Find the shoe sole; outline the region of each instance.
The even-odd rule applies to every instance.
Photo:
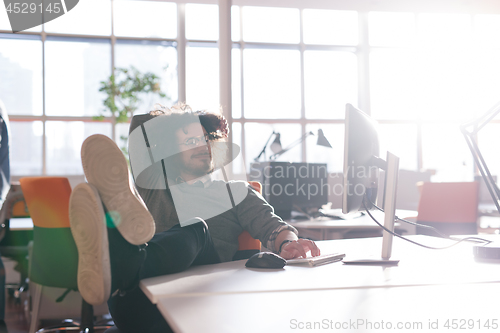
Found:
[[[79,259],[78,260],[78,272],[77,279],[79,292],[87,303],[94,305],[98,305],[106,302],[109,297],[111,288],[111,273],[108,242],[107,231],[104,211],[97,191],[92,185],[85,183],[81,183],[75,187],[70,197],[69,208],[69,214],[71,231],[77,247]]]
[[[106,136],[97,134],[89,137],[83,143],[81,152],[83,169],[88,182],[96,187],[103,203],[109,216],[123,237],[130,243],[134,245],[140,245],[146,243],[154,236],[155,230],[154,220],[141,198],[136,196],[130,180],[128,165],[124,155],[115,143]]]

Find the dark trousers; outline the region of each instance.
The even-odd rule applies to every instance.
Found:
[[[5,294],[6,274],[5,268],[2,260],[0,257],[0,321],[3,321],[5,318],[5,303],[6,299]],[[2,332],[1,328],[0,332]]]
[[[175,226],[167,231],[156,234],[148,243],[146,250],[146,259],[139,272],[140,279],[180,272],[194,265],[200,265],[218,263],[220,260],[214,248],[213,243],[205,223],[198,223],[185,227]],[[173,332],[155,305],[151,303],[138,286],[123,296],[117,295],[108,300],[109,309],[115,323],[122,333],[134,332],[155,333]],[[114,252],[110,251],[111,257]]]

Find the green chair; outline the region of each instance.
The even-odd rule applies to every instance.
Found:
[[[77,317],[81,317],[80,330],[86,332],[92,332],[96,329],[106,329],[111,326],[94,327],[94,307],[82,299],[79,294],[71,291],[78,291],[77,280],[78,252],[71,233],[69,221],[69,201],[71,189],[68,179],[63,177],[27,177],[19,179],[29,212],[32,218],[34,226],[33,245],[31,251],[29,267],[30,291],[32,297],[30,333],[34,333],[38,326],[40,319]],[[102,315],[109,313],[105,302],[95,313]],[[65,329],[59,328],[43,329],[43,332],[59,331]],[[52,297],[52,303],[48,305],[43,305],[43,301],[50,302]],[[53,302],[53,298],[58,295],[58,301]],[[50,287],[58,288],[55,293]],[[76,301],[76,306],[69,304]],[[67,330],[75,330],[74,326]]]

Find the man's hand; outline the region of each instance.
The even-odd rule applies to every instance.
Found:
[[[306,253],[311,250],[311,256],[320,256],[320,251],[314,241],[306,239],[298,239],[287,243],[282,246],[281,252],[279,255],[285,259],[290,259],[297,258],[301,257],[306,258]]]

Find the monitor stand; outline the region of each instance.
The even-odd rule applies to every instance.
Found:
[[[473,251],[475,260],[480,262],[495,263],[500,263],[500,242],[496,241],[485,245],[479,245],[473,246]]]
[[[399,165],[399,157],[387,151],[386,167],[386,171],[384,191],[383,206],[385,214],[384,223],[384,227],[390,231],[394,231],[396,199]],[[382,253],[380,258],[348,259],[343,260],[344,264],[367,265],[397,265],[400,261],[397,259],[391,259],[393,235],[384,230],[383,232]]]

